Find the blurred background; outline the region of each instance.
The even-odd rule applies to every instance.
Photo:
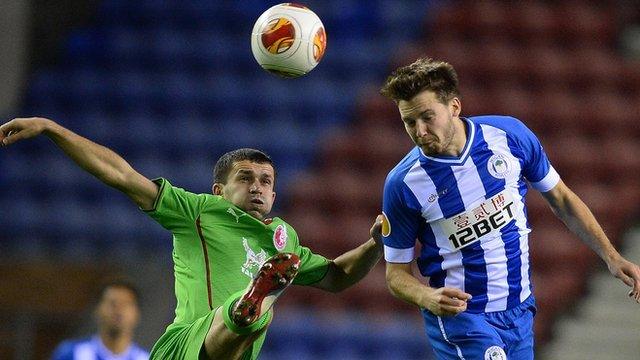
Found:
[[[640,123],[640,5],[635,1],[501,1],[339,0],[303,2],[321,17],[329,39],[324,59],[309,75],[289,81],[262,71],[252,57],[249,38],[253,24],[260,14],[278,1],[150,0],[2,0],[0,10],[0,123],[17,116],[45,116],[119,153],[148,178],[162,177],[193,192],[210,192],[213,164],[221,154],[239,147],[256,147],[271,153],[279,172],[275,214],[295,226],[304,245],[332,258],[366,240],[369,227],[380,209],[382,186],[386,174],[411,147],[393,104],[377,94],[388,72],[423,55],[452,62],[460,74],[463,115],[506,114],[520,118],[538,134],[560,176],[588,203],[617,247],[635,262],[640,261],[639,236],[634,229],[640,208]],[[173,318],[174,301],[170,235],[122,196],[78,168],[44,136],[0,151],[0,359],[47,359],[61,339],[89,335],[94,331],[91,309],[96,283],[108,275],[127,275],[142,289],[142,315],[137,341],[149,349]],[[529,195],[533,276],[539,310],[535,321],[539,359],[637,359],[640,349],[640,309],[625,297],[626,288],[606,273],[606,267],[557,220],[536,192]],[[432,357],[419,312],[389,295],[384,280],[384,266],[380,263],[364,281],[337,296],[295,287],[281,299],[261,359],[428,359]]]

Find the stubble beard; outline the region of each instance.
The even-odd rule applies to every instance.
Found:
[[[454,138],[456,133],[456,129],[455,124],[452,117],[450,119],[450,125],[445,134],[444,141],[437,140],[432,142],[426,143],[421,142],[419,138],[414,138],[414,143],[420,147],[425,154],[430,156],[442,154],[447,151],[452,144]]]
[[[446,133],[446,143],[442,145],[442,147],[441,151],[445,151],[449,149],[451,146],[456,133],[455,123],[454,122],[452,118],[450,120],[450,126],[448,130],[449,130],[447,135]]]

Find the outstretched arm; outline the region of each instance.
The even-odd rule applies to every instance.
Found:
[[[333,292],[339,292],[349,287],[364,278],[380,259],[382,255],[383,250],[380,231],[381,227],[381,217],[379,216],[374,223],[370,231],[371,238],[362,245],[343,254],[330,262],[328,271],[324,278],[312,286],[325,290]]]
[[[632,288],[628,295],[640,303],[640,268],[635,264],[627,260],[618,253],[609,240],[592,213],[582,200],[561,181],[551,190],[542,194],[551,206],[555,214],[565,223],[567,227],[600,256],[606,263],[610,272],[616,277]]]
[[[46,135],[71,158],[74,162],[106,184],[123,192],[143,209],[151,209],[158,193],[158,188],[156,184],[137,172],[121,157],[111,150],[80,136],[48,119],[34,117],[36,118],[20,118],[14,119],[0,126],[0,140],[3,146],[8,146],[18,141],[34,137],[40,134]]]

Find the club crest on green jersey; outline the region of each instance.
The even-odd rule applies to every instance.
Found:
[[[287,240],[288,235],[287,237],[286,226],[281,224],[276,227],[276,228],[274,232],[273,239],[273,243],[276,249],[279,251],[283,250],[285,248]]]
[[[257,253],[252,250],[248,243],[248,239],[243,236],[243,244],[246,254],[246,259],[241,269],[244,274],[251,278],[252,278],[257,271],[267,259],[267,253],[262,249]]]

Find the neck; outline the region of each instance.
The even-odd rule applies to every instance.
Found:
[[[100,338],[105,347],[114,354],[119,354],[125,352],[132,342],[132,334],[124,332],[115,333],[111,333],[106,330],[100,331]]]

